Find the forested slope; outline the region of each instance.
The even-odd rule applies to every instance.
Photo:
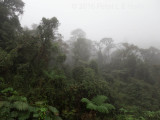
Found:
[[[87,39],[86,34],[83,30],[77,29],[71,32],[71,38],[68,40],[63,40],[63,36],[57,31],[60,24],[56,17],[50,18],[43,18],[38,25],[36,25],[32,28],[23,28],[19,22],[19,18],[23,13],[24,3],[20,0],[0,0],[0,92],[0,120],[83,120],[160,120],[160,50],[153,47],[146,49],[139,48],[138,46],[126,43],[114,43],[113,38],[104,38],[100,40],[94,41]]]

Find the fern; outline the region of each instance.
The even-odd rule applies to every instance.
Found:
[[[39,114],[38,113],[34,113],[33,116],[34,118],[38,118],[39,116]]]
[[[1,93],[13,92],[14,91],[13,88],[7,88],[3,90],[2,89]]]
[[[102,105],[98,106],[97,105],[96,109],[98,112],[103,113],[107,113],[108,114],[109,113],[109,109],[106,107]]]
[[[34,104],[34,106],[30,106],[27,102],[27,98],[22,96],[18,96],[17,92],[12,89],[14,88],[7,88],[1,92],[3,96],[3,101],[0,101],[0,120],[26,120],[30,119],[41,120],[62,120],[59,116],[59,112],[55,107],[49,106],[46,103],[46,101],[39,101]]]
[[[4,106],[6,107],[10,107],[10,102],[6,101],[0,101],[0,108]]]
[[[107,115],[110,111],[115,109],[115,107],[111,104],[105,103],[105,102],[108,98],[107,97],[102,95],[97,95],[99,96],[94,97],[91,101],[86,98],[82,98],[81,101],[81,102],[86,103],[86,108],[92,110],[97,111],[101,113],[106,113]]]
[[[92,100],[93,103],[97,105],[100,105],[104,103],[108,98],[108,97],[101,95],[97,95],[99,96],[94,97]]]
[[[46,104],[46,102],[44,101],[38,101],[34,103],[39,106],[42,105]]]
[[[114,110],[116,108],[111,104],[106,103],[101,105],[106,106],[104,107],[108,108],[108,110]]]
[[[12,96],[7,99],[10,101],[18,101],[27,102],[27,98],[25,97],[12,95]]]
[[[97,110],[97,106],[91,102],[87,104],[86,108],[91,110],[95,110],[96,111]]]
[[[90,103],[90,100],[86,99],[88,98],[83,98],[82,97],[81,102],[86,103]]]
[[[54,107],[50,106],[48,108],[50,111],[54,113],[54,115],[58,116],[59,115],[59,111]]]
[[[13,103],[13,107],[20,111],[24,111],[29,109],[29,105],[28,104],[24,102],[17,101]]]

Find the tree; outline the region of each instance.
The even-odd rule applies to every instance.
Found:
[[[90,48],[91,50],[91,46],[90,41],[84,38],[78,38],[77,41],[74,42],[73,48],[73,52],[75,61],[81,60],[84,61],[88,61],[90,57],[91,53]]]
[[[42,18],[42,20],[40,24],[37,29],[38,29],[38,34],[40,42],[40,48],[39,52],[37,56],[37,60],[42,63],[39,63],[40,66],[40,64],[44,64],[42,65],[48,67],[48,64],[51,58],[51,51],[52,53],[54,49],[53,48],[53,41],[56,39],[55,34],[56,36],[56,31],[58,28],[59,23],[57,19],[57,18],[54,17],[50,19]]]
[[[79,38],[86,38],[86,33],[81,29],[76,29],[72,31],[71,34],[72,35],[71,39],[73,40],[77,40]]]
[[[111,50],[115,45],[113,43],[113,39],[111,38],[104,38],[99,41],[104,45],[104,53],[106,56],[106,62],[109,63],[110,63],[111,60],[110,55]]]
[[[8,51],[9,51],[16,46],[16,41],[17,37],[21,32],[22,31],[19,20],[19,15],[23,14],[23,10],[24,4],[21,0],[0,0],[0,47]]]

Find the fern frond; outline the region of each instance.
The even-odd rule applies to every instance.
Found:
[[[18,101],[27,102],[27,98],[25,97],[12,95],[12,96],[7,99],[10,101]]]
[[[90,102],[90,103],[87,104],[86,108],[87,108],[91,110],[97,110],[97,108],[95,107],[98,107],[94,104]]]
[[[108,97],[101,95],[94,97],[91,101],[86,98],[81,99],[81,102],[83,102],[87,104],[86,107],[88,109],[100,112],[100,113],[104,113],[108,114],[110,111],[115,109],[115,107],[111,104],[105,103],[105,102],[108,98]]]
[[[81,102],[86,103],[90,103],[91,101],[86,98],[82,98],[81,101]]]
[[[28,110],[31,112],[35,112],[34,113],[39,111],[39,108],[35,107],[29,106]]]
[[[38,113],[34,113],[33,116],[34,118],[38,118],[39,116],[39,114]]]
[[[97,105],[100,105],[104,103],[108,98],[108,97],[101,95],[97,95],[99,96],[94,97],[92,100],[93,103]]]
[[[6,107],[10,107],[10,102],[6,101],[0,101],[0,108],[4,106]]]
[[[105,106],[101,105],[99,106],[97,106],[96,109],[98,112],[105,113],[109,113],[109,111]]]
[[[37,105],[43,105],[47,102],[43,101],[38,101],[34,103]]]
[[[29,105],[27,103],[19,101],[17,101],[13,103],[13,107],[20,111],[24,111],[29,109]]]
[[[54,115],[58,116],[59,115],[59,111],[54,107],[50,106],[48,108],[50,111],[54,113]]]
[[[105,106],[108,110],[114,110],[116,108],[111,104],[106,103],[101,105]]]
[[[13,88],[7,88],[3,90],[2,89],[1,93],[13,92],[14,91]]]

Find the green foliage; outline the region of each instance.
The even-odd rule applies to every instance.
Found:
[[[107,114],[116,108],[111,104],[105,103],[105,102],[108,98],[107,97],[102,95],[97,95],[99,96],[94,97],[91,101],[86,98],[82,98],[81,101],[82,102],[86,103],[87,104],[86,107],[88,109],[100,112],[101,113],[105,113]]]
[[[101,95],[97,95],[99,96],[94,97],[92,100],[93,103],[98,105],[102,105],[104,102],[108,100],[108,97]]]
[[[144,113],[144,117],[148,120],[159,120],[160,118],[160,111],[147,111],[145,112]]]
[[[27,103],[19,101],[17,101],[13,103],[13,107],[20,111],[23,111],[28,110],[28,106],[29,107]]]
[[[55,120],[60,120],[61,118],[59,116],[59,111],[54,107],[46,105],[44,101],[37,102],[33,105],[32,106],[28,104],[27,99],[25,97],[19,96],[17,92],[12,89],[14,88],[7,88],[0,92],[3,94],[3,95],[6,101],[0,101],[0,118],[5,119],[3,120],[14,119],[24,120],[31,119],[37,119],[42,120],[46,119]]]
[[[54,107],[50,106],[48,108],[50,111],[54,113],[54,115],[58,116],[59,115],[59,111]]]
[[[43,17],[39,25],[34,25],[33,29],[26,28],[22,28],[19,21],[19,16],[23,14],[23,10],[24,4],[22,0],[0,0],[0,92],[0,120],[60,120],[60,115],[66,120],[147,120],[160,120],[160,102],[159,104],[160,98],[160,50],[153,47],[147,49],[143,49],[131,44],[125,43],[114,45],[112,38],[104,38],[96,42],[86,39],[86,34],[83,30],[79,29],[74,30],[71,34],[71,39],[68,41],[63,41],[63,36],[58,33],[59,22],[56,17],[48,18]],[[86,110],[83,103],[86,103]],[[90,100],[93,96],[97,96],[92,99]]]

